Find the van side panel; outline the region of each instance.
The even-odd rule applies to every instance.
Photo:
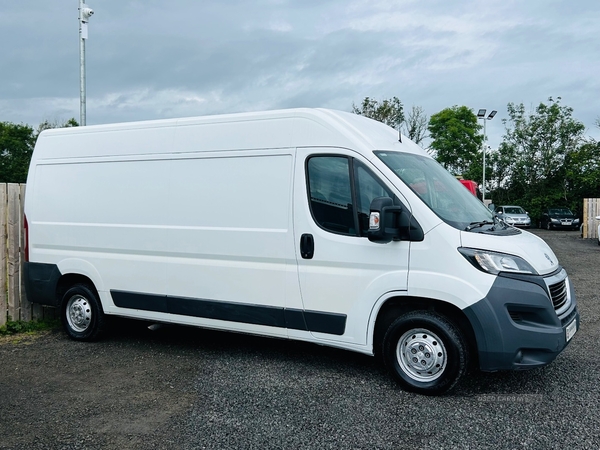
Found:
[[[35,213],[30,219],[31,261],[57,264],[62,273],[69,273],[61,265],[68,263],[70,270],[77,266],[77,259],[81,262],[81,274],[87,264],[93,266],[103,279],[94,279],[97,289],[101,291],[109,287],[124,288],[156,293],[165,293],[165,270],[163,256],[168,250],[165,220],[168,197],[165,187],[165,164],[160,161],[113,161],[109,162],[84,162],[73,164],[39,164],[36,168],[33,204],[29,206]]]
[[[270,334],[286,335],[286,309],[302,311],[297,275],[291,213],[294,149],[248,151],[212,152],[188,154],[117,157],[39,163],[36,169],[36,187],[32,227],[35,231],[31,253],[37,262],[57,265],[61,273],[102,274],[90,276],[100,293],[106,313],[140,317],[141,310],[148,317],[161,318],[153,313],[174,314],[193,317],[194,324],[215,326],[214,320],[237,322],[234,328],[244,332],[254,324],[268,324],[280,328]],[[277,320],[268,319],[271,312]]]
[[[287,278],[286,273],[295,270],[295,254],[291,218],[291,202],[293,150],[272,150],[253,152],[214,154],[172,160],[169,165],[172,176],[170,181],[171,199],[167,206],[166,223],[170,250],[167,256],[167,290],[170,296],[283,308],[286,304],[286,295],[299,297],[297,278]]]

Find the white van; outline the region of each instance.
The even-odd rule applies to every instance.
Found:
[[[101,334],[106,314],[301,340],[380,356],[403,388],[425,394],[441,394],[454,386],[471,362],[484,371],[530,368],[548,364],[563,350],[578,328],[579,317],[574,292],[566,273],[544,241],[527,232],[507,226],[416,144],[379,122],[348,113],[318,109],[289,110],[48,130],[40,135],[30,164],[25,205],[27,246],[26,285],[29,300],[60,308],[66,332],[76,340],[93,340]]]

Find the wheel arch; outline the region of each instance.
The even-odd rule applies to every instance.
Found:
[[[95,291],[96,296],[103,288],[102,279],[96,268],[89,262],[85,260],[74,258],[70,258],[60,261],[57,265],[61,275],[58,281],[56,289],[57,301],[61,303],[62,296],[70,286],[79,283],[86,284]]]
[[[386,331],[395,319],[401,315],[408,312],[421,310],[432,311],[441,315],[456,325],[463,334],[470,354],[472,363],[478,365],[477,358],[478,353],[476,337],[472,326],[469,320],[461,309],[450,303],[435,299],[428,298],[397,295],[389,298],[382,305],[377,313],[374,323],[372,337],[373,352],[376,356],[380,356],[382,342]]]
[[[95,294],[100,299],[98,291],[93,281],[87,276],[77,273],[67,273],[69,274],[62,275],[59,279],[56,288],[56,293],[55,293],[58,307],[62,307],[62,303],[64,294],[73,286],[77,284],[83,284],[88,286]]]

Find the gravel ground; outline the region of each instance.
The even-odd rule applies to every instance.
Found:
[[[595,351],[600,340],[600,248],[594,240],[582,240],[577,232],[533,230],[550,244],[575,285],[581,316],[581,327],[566,350],[550,366],[525,372],[471,373],[448,396],[433,398],[402,392],[372,357],[308,344],[172,326],[151,331],[140,323],[122,320],[115,321],[107,338],[94,344],[70,341],[60,329],[32,337],[20,336],[0,339],[0,449],[146,449],[179,448],[183,449],[346,448],[393,449],[419,447],[439,449],[519,448],[538,449],[600,449],[600,359]]]

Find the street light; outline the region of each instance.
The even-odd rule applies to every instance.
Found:
[[[88,37],[88,31],[87,27],[89,19],[95,12],[85,4],[83,0],[79,0],[79,32],[80,54],[80,126],[86,126],[86,85],[85,62],[85,41]]]
[[[492,110],[486,118],[486,109],[479,109],[477,114],[477,118],[483,121],[484,134],[483,145],[483,169],[482,192],[482,202],[486,203],[485,202],[485,183],[486,161],[486,150],[485,146],[486,136],[486,121],[493,119],[497,112],[496,110]]]

